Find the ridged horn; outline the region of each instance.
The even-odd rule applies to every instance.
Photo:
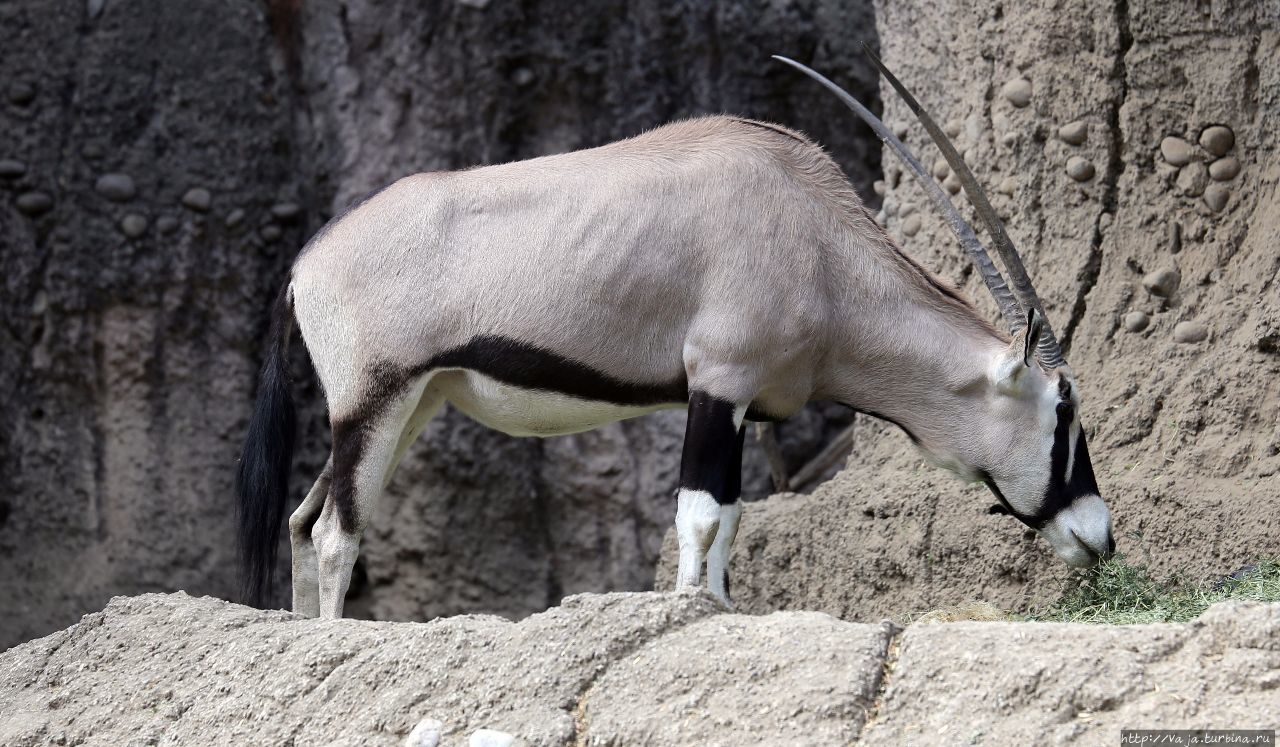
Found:
[[[1041,363],[1051,369],[1065,365],[1061,349],[1019,255],[1000,220],[973,174],[947,137],[914,97],[888,69],[866,43],[863,50],[921,122],[958,178],[971,203],[986,226],[992,241],[1011,279],[1013,292],[1024,310],[1035,309],[1043,320],[1043,328],[1037,347]]]
[[[882,141],[891,147],[915,177],[972,261],[995,300],[1007,324],[1015,330],[1025,326],[1025,315],[972,228],[964,219],[941,188],[909,149],[869,110],[843,89],[824,76],[801,63],[780,55],[774,55],[773,58],[795,68],[827,88],[871,128]]]

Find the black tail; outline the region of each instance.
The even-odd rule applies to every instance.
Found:
[[[241,564],[243,595],[246,602],[257,608],[270,601],[280,525],[285,511],[295,434],[295,414],[287,365],[287,352],[293,317],[292,298],[287,282],[273,303],[268,339],[254,407],[244,445],[237,476],[237,535]]]

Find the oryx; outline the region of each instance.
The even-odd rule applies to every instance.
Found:
[[[967,224],[906,149],[846,93],[798,63],[790,63],[825,81],[907,159],[970,252],[1014,333],[998,332],[950,287],[912,259],[876,224],[837,165],[814,142],[782,126],[723,115],[682,121],[603,147],[457,172],[419,174],[403,178],[332,221],[304,247],[274,305],[264,365],[239,472],[239,529],[249,597],[258,603],[269,586],[291,459],[293,422],[285,352],[295,318],[327,399],[333,439],[330,459],[290,521],[294,611],[339,618],[362,534],[395,467],[431,417],[447,402],[483,424],[509,434],[544,436],[577,432],[665,408],[688,408],[678,496],[679,586],[697,585],[705,559],[710,590],[727,601],[729,552],[737,530],[744,420],[781,420],[812,400],[833,400],[896,424],[926,453],[967,478],[985,481],[1009,511],[1042,534],[1066,563],[1085,567],[1113,550],[1110,516],[1096,485],[1079,419],[1076,387],[1022,265],[971,173],[932,123],[911,100],[989,227],[1014,286],[1011,294]]]

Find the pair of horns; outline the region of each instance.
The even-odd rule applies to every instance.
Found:
[[[1045,316],[1039,299],[1016,249],[978,182],[953,145],[915,98],[864,42],[864,51],[921,122],[958,178],[966,194],[983,222],[1012,281],[1011,291],[972,228],[964,219],[941,188],[910,150],[870,111],[845,91],[827,78],[801,63],[779,55],[773,57],[799,70],[831,91],[869,126],[883,142],[889,145],[914,175],[974,264],[997,303],[1003,316],[1015,334],[1026,326],[1028,313],[1033,310],[1044,321],[1037,345],[1038,356],[1043,365],[1051,369],[1066,365],[1060,346]]]

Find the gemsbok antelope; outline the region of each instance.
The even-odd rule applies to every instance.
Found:
[[[954,290],[903,252],[872,218],[834,161],[808,138],[781,126],[723,115],[682,121],[601,147],[483,168],[407,176],[330,221],[302,250],[272,308],[268,345],[238,476],[239,528],[247,597],[259,605],[268,594],[286,498],[294,429],[286,366],[288,340],[295,319],[326,396],[332,432],[332,452],[319,478],[289,520],[294,611],[339,618],[361,538],[384,488],[407,449],[446,402],[484,425],[515,436],[575,433],[664,408],[688,408],[678,494],[679,587],[698,585],[705,560],[710,591],[728,602],[728,560],[739,522],[744,420],[782,420],[811,400],[833,400],[896,425],[940,465],[987,484],[1008,511],[1041,534],[1070,566],[1088,566],[1114,551],[1109,512],[1098,492],[1081,426],[1076,384],[1014,248],[968,167],[900,83],[880,67],[927,127],[983,219],[1013,283],[1010,290],[969,226],[906,148],[848,94],[801,64],[784,60],[832,89],[906,160],[971,256],[1013,332],[999,333]]]

